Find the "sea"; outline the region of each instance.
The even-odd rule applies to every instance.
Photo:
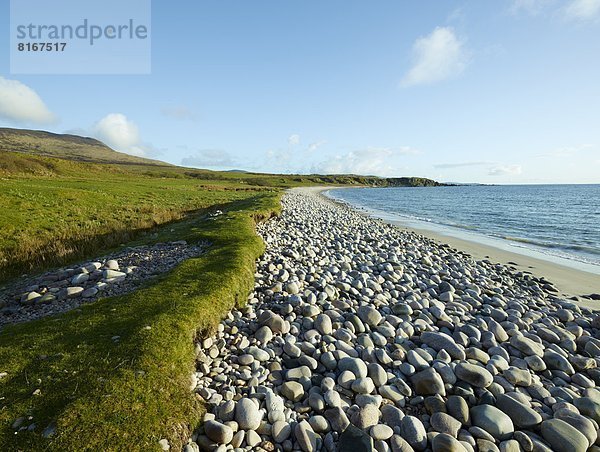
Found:
[[[396,221],[409,227],[465,239],[515,252],[556,262],[600,275],[600,184],[588,185],[468,185],[433,187],[364,188],[346,188],[329,190],[326,195],[360,209],[385,220]]]

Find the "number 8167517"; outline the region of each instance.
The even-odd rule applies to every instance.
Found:
[[[62,52],[65,50],[67,43],[62,43],[32,42],[34,43],[29,42],[25,43],[22,42],[17,45],[17,51],[36,52],[41,52],[45,51],[52,52],[50,51]]]

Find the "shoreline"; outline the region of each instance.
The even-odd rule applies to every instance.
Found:
[[[600,341],[597,336],[600,314],[557,296],[544,279],[521,274],[504,265],[474,260],[468,255],[409,230],[404,230],[321,196],[317,190],[298,188],[283,195],[280,215],[257,225],[256,231],[265,243],[264,253],[256,262],[254,289],[245,305],[233,309],[207,337],[197,337],[195,346],[197,367],[193,379],[197,396],[208,407],[203,426],[189,438],[203,450],[250,449],[320,451],[447,450],[466,451],[536,449],[587,451],[598,438],[593,420],[600,407],[600,371],[596,365],[600,355]],[[581,411],[556,409],[567,402]]]
[[[593,309],[600,309],[600,302],[581,297],[595,293],[600,293],[600,277],[589,272],[523,254],[506,250],[489,245],[436,232],[430,230],[412,227],[399,220],[386,219],[360,210],[348,203],[343,203],[362,215],[379,219],[407,231],[411,231],[417,234],[443,244],[447,244],[456,250],[464,252],[477,260],[487,260],[509,266],[517,271],[528,272],[537,277],[545,279],[553,283],[563,297],[578,297],[577,303],[581,306]],[[303,189],[312,191],[333,204],[338,202],[323,193],[337,187],[310,187]]]

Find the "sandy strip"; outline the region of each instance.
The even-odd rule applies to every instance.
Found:
[[[600,293],[600,276],[595,274],[565,266],[546,260],[539,259],[522,254],[503,250],[492,246],[441,234],[432,231],[408,227],[400,221],[387,221],[402,229],[409,230],[440,243],[445,243],[458,250],[467,253],[477,260],[487,259],[493,262],[508,265],[519,271],[529,272],[538,277],[542,277],[554,284],[561,292],[566,297],[587,295],[593,293]],[[579,298],[578,305],[600,310],[600,301]],[[319,193],[339,187],[309,187],[299,189]],[[335,202],[328,197],[322,196],[331,202]]]

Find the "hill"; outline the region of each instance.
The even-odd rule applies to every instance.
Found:
[[[162,166],[171,166],[170,164],[160,161],[138,157],[115,151],[100,141],[93,138],[67,134],[56,134],[51,132],[21,129],[0,128],[0,152],[5,151],[22,153],[26,154],[59,158],[86,162]]]
[[[241,170],[219,171],[181,167],[157,160],[142,158],[115,151],[100,141],[92,138],[73,135],[21,129],[0,128],[0,174],[10,175],[23,174],[72,176],[80,174],[82,166],[59,162],[55,159],[101,165],[99,166],[85,165],[85,172],[133,172],[155,177],[191,178],[213,181],[234,182],[262,187],[271,186],[282,187],[296,185],[358,185],[380,187],[409,187],[436,186],[443,185],[430,179],[410,177],[392,178],[383,178],[375,176],[348,175],[280,175],[249,172]],[[109,169],[103,165],[112,165]]]

